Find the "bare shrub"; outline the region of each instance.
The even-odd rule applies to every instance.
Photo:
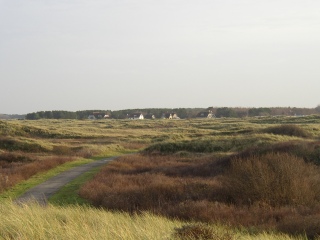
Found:
[[[320,176],[319,169],[313,165],[305,163],[303,159],[286,153],[270,153],[262,156],[253,156],[243,159],[239,158],[232,161],[230,171],[225,174],[224,183],[227,191],[234,202],[239,203],[251,204],[255,202],[264,202],[273,206],[294,205],[303,204],[301,205],[312,204],[319,201],[320,187]]]

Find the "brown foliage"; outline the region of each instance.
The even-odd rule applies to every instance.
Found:
[[[232,161],[230,171],[227,172],[224,178],[226,189],[234,202],[250,204],[257,202],[264,202],[273,206],[296,205],[309,205],[320,201],[320,172],[318,168],[313,165],[305,163],[303,159],[295,156],[284,153],[271,153],[263,156],[254,156],[244,159],[239,158]]]
[[[166,208],[171,204],[175,204],[182,201],[189,200],[199,200],[214,197],[217,181],[211,178],[189,177],[192,173],[189,168],[185,168],[189,164],[196,164],[181,158],[174,161],[172,157],[165,157],[155,156],[150,158],[146,156],[137,155],[139,156],[127,156],[111,163],[104,168],[101,173],[96,176],[95,180],[88,183],[82,188],[81,193],[82,196],[89,199],[97,205],[105,206],[109,208],[130,211],[148,210],[161,211],[161,209]],[[185,171],[185,178],[181,177]]]
[[[30,162],[6,162],[0,166],[0,192],[1,192],[9,188],[22,181],[27,179],[36,174],[40,172],[46,171],[57,166],[69,161],[72,161],[72,158],[68,157],[47,157],[46,159],[42,160],[37,159],[37,160]]]
[[[293,234],[303,234],[304,232],[301,228],[292,232],[290,226],[295,226],[287,219],[307,216],[312,218],[320,214],[317,184],[319,180],[319,172],[315,166],[304,162],[301,158],[284,153],[285,154],[270,154],[249,158],[228,159],[227,163],[222,160],[218,160],[213,157],[175,156],[158,156],[134,155],[123,157],[107,165],[93,180],[82,187],[80,194],[97,206],[101,206],[110,209],[132,212],[138,212],[146,210],[169,217],[208,222],[218,222],[241,226],[254,226],[258,229],[276,229]],[[265,188],[260,189],[262,197],[257,198],[253,191],[254,180],[265,182]],[[270,180],[269,184],[273,184],[271,190],[266,188],[268,181],[265,180]],[[250,202],[248,200],[248,194],[252,194]],[[191,230],[188,228],[184,228],[181,232]],[[228,173],[228,169],[231,165],[232,170]],[[313,231],[310,224],[309,233]],[[236,183],[240,175],[240,183]],[[226,181],[228,175],[230,179]],[[215,167],[220,169],[218,172]]]
[[[308,141],[293,141],[289,142],[284,142],[263,146],[249,148],[241,152],[225,158],[224,157],[223,161],[225,165],[230,165],[231,159],[240,158],[247,158],[253,155],[257,156],[261,156],[270,153],[287,153],[302,158],[307,162],[311,162],[317,164],[315,165],[320,165],[320,142],[318,141],[306,142]]]

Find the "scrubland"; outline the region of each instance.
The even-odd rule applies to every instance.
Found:
[[[94,215],[98,218],[103,214],[110,214],[120,221],[125,222],[124,218],[139,220],[151,226],[143,233],[145,228],[137,225],[131,229],[124,227],[116,232],[133,235],[117,236],[111,234],[111,227],[104,227],[104,231],[88,226],[88,239],[104,234],[102,239],[275,239],[316,239],[320,234],[320,117],[315,115],[302,117],[274,117],[231,119],[150,120],[139,121],[117,120],[86,121],[68,120],[0,121],[0,191],[4,192],[16,185],[35,175],[62,164],[82,159],[115,155],[136,151],[140,153],[121,157],[102,168],[98,174],[79,189],[79,195],[97,208],[70,206],[62,208],[48,205],[49,211],[64,211],[62,224],[69,234],[81,233],[68,223],[82,218],[86,211],[98,211]],[[36,217],[40,214],[44,214],[39,206],[26,206],[20,209],[5,202],[8,215],[33,208]],[[11,239],[5,229],[13,219],[1,225],[0,236]],[[23,227],[17,227],[16,233],[21,235],[20,239],[28,239]],[[159,219],[170,226],[161,233]],[[41,233],[45,238],[52,239],[48,231]],[[49,225],[61,225],[57,219],[51,216],[54,222]],[[97,220],[90,219],[86,227]],[[103,219],[104,224],[112,224]],[[150,235],[134,235],[139,233]]]

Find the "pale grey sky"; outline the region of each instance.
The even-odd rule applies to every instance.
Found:
[[[316,107],[320,102],[320,1],[316,0],[53,0],[0,0],[0,113],[26,113],[44,110],[62,110],[109,109],[114,110],[132,108],[164,107],[168,108],[183,107],[289,107]]]

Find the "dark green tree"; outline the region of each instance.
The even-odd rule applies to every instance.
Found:
[[[236,112],[232,109],[227,107],[222,107],[224,108],[218,108],[216,112],[216,117],[220,118],[223,117],[237,117],[237,116]]]

